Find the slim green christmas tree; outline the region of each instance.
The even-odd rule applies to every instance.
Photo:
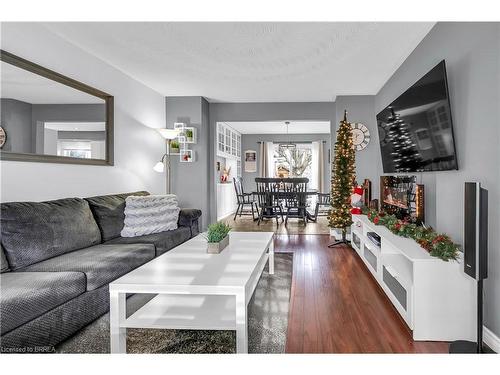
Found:
[[[331,209],[329,215],[329,227],[342,229],[342,240],[328,246],[330,247],[341,243],[346,243],[346,234],[347,228],[352,224],[351,209],[351,197],[353,185],[355,178],[355,150],[353,145],[351,124],[347,120],[347,111],[345,111],[343,120],[340,123],[334,149],[334,159],[332,165],[331,194]]]

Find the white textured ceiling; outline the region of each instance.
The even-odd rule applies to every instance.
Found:
[[[44,23],[52,31],[107,62],[166,96],[201,95],[214,102],[332,101],[338,95],[376,94],[383,85],[430,30],[435,23],[381,23],[344,22],[332,23],[262,23],[172,23],[167,22],[151,23],[96,22],[90,23]]]
[[[19,100],[31,104],[104,104],[104,100],[86,93],[36,74],[17,67],[5,62],[0,62],[0,97]]]
[[[269,121],[265,122],[223,122],[242,134],[287,134],[287,127],[284,121],[279,122],[275,121]],[[326,121],[289,121],[288,130],[288,134],[330,134],[330,122]]]

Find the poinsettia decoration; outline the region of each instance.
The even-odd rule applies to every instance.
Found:
[[[398,219],[395,215],[389,215],[384,212],[378,212],[375,210],[365,210],[368,219],[376,225],[382,225],[386,227],[393,233],[399,236],[413,239],[423,248],[429,252],[431,256],[437,257],[445,261],[449,261],[451,259],[456,260],[459,256],[459,250],[460,246],[452,241],[448,235],[437,233],[432,227],[426,227]]]

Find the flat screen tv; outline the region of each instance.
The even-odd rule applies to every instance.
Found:
[[[445,61],[443,60],[377,115],[378,132],[384,173],[397,173],[450,170],[458,169],[455,147],[446,73]]]

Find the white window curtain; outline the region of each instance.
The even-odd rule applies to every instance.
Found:
[[[312,178],[309,186],[311,189],[315,189],[319,192],[323,192],[324,188],[324,152],[323,141],[314,141],[311,146],[312,166]]]
[[[260,156],[259,161],[259,173],[260,177],[274,177],[274,147],[273,142],[260,142],[259,152]]]

